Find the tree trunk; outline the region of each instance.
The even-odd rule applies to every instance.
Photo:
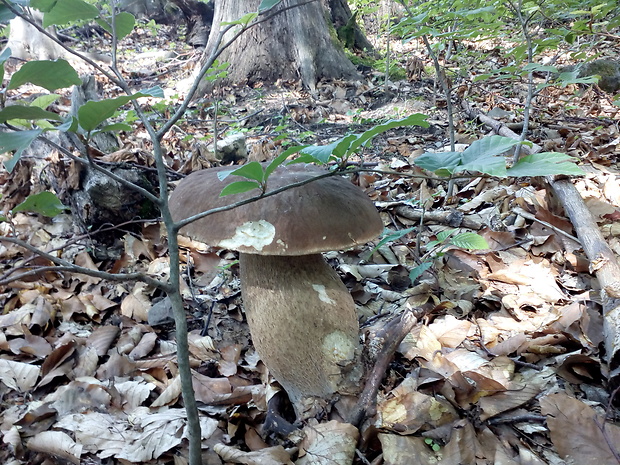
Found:
[[[329,0],[329,5],[331,12],[331,16],[332,22],[338,33],[340,39],[348,49],[350,49],[367,54],[374,57],[378,56],[373,46],[368,40],[357,23],[356,16],[352,14],[349,6],[346,0]]]
[[[313,89],[320,79],[349,79],[357,77],[357,70],[344,53],[332,27],[329,23],[329,15],[321,2],[316,1],[304,4],[303,0],[285,0],[278,8],[296,5],[301,5],[282,12],[271,19],[248,30],[220,55],[219,62],[230,62],[227,76],[220,83],[225,85],[230,84],[245,84],[250,85],[260,82],[273,83],[279,79],[288,80],[301,80],[304,86]],[[220,23],[224,21],[233,21],[248,13],[257,11],[260,0],[221,0],[216,2],[213,25],[203,60],[210,55],[220,30]],[[197,95],[203,95],[210,90],[209,82],[204,80]],[[226,37],[230,38],[234,32],[229,31]]]
[[[64,50],[55,42],[41,33],[34,27],[20,17],[15,17],[10,22],[10,32],[7,47],[10,48],[12,57],[25,61],[34,60],[54,60],[64,55]],[[28,9],[33,19],[40,25],[42,24],[43,14],[37,10]],[[46,30],[56,38],[55,26],[50,26]]]

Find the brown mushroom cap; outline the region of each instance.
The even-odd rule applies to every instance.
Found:
[[[373,203],[364,192],[344,178],[336,175],[309,183],[231,210],[216,213],[192,222],[181,229],[181,233],[212,245],[252,254],[269,255],[304,255],[349,248],[372,240],[383,231],[382,221]],[[207,210],[227,205],[256,196],[259,190],[219,197],[224,186],[244,178],[230,175],[223,180],[218,179],[218,173],[231,170],[231,167],[219,167],[194,172],[181,181],[170,197],[169,206],[174,220],[179,221]],[[268,192],[284,186],[324,174],[324,170],[313,165],[295,164],[277,168],[268,179]]]

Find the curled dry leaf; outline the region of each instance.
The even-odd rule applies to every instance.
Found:
[[[28,392],[33,388],[40,374],[40,368],[31,364],[13,361],[12,360],[0,359],[0,379],[8,388],[21,392]]]
[[[77,443],[67,434],[59,431],[44,431],[37,434],[27,442],[27,448],[34,451],[59,457],[72,463],[78,465],[80,464],[80,457],[82,453],[82,445]]]

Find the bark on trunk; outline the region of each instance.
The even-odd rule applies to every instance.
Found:
[[[332,22],[337,31],[340,39],[346,47],[373,56],[377,56],[376,52],[373,47],[364,34],[357,23],[357,19],[352,13],[346,0],[329,0],[329,7],[331,11],[331,16]]]
[[[279,8],[288,6],[301,5],[284,11],[271,19],[250,29],[245,33],[220,55],[219,61],[230,63],[227,77],[220,81],[221,84],[246,84],[251,85],[258,82],[274,82],[279,79],[288,80],[301,80],[304,85],[312,90],[319,79],[352,78],[357,77],[357,70],[344,53],[329,24],[329,16],[322,3],[317,1],[303,4],[303,0],[285,0]],[[259,0],[223,0],[216,2],[213,25],[203,60],[210,55],[222,21],[234,21],[247,13],[257,11]],[[210,90],[210,83],[204,81],[197,95],[203,95]],[[227,38],[233,33],[229,32]]]
[[[7,46],[11,51],[11,57],[26,61],[33,60],[54,60],[64,55],[64,50],[56,43],[20,17],[15,17],[10,22],[10,32]],[[37,10],[27,9],[35,21],[40,25],[42,24],[43,14]],[[56,38],[56,31],[54,26],[50,26],[46,30]]]
[[[361,352],[358,323],[353,299],[335,271],[328,265],[320,254],[297,256],[265,256],[241,253],[240,258],[240,273],[244,306],[254,345],[265,364],[284,388],[300,415],[306,406],[315,404],[311,397],[328,400],[335,392],[355,394],[359,389],[359,381],[362,375]]]

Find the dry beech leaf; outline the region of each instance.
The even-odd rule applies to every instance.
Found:
[[[87,346],[95,348],[97,355],[101,356],[105,355],[120,331],[120,327],[113,325],[107,325],[105,326],[101,326],[95,329],[89,337],[87,341]]]
[[[439,463],[440,458],[424,441],[422,437],[404,436],[400,436],[392,434],[378,434],[382,447],[384,465],[410,465],[414,464],[429,465]]]
[[[31,390],[34,386],[40,374],[40,368],[31,364],[13,361],[4,359],[0,359],[0,380],[8,387],[19,392],[26,392]]]
[[[27,442],[27,448],[33,451],[56,456],[78,465],[80,464],[80,457],[82,453],[82,445],[77,443],[67,434],[59,431],[44,431],[37,434]]]
[[[150,332],[143,335],[140,340],[138,344],[133,348],[129,354],[129,357],[133,360],[137,360],[143,358],[149,354],[154,348],[157,342],[157,334]]]
[[[543,397],[540,401],[542,413],[547,416],[547,423],[552,441],[561,457],[573,464],[610,464],[617,463],[617,459],[618,447],[620,443],[620,427],[605,421],[605,414],[600,414],[584,403],[563,393],[557,393]]]
[[[123,410],[129,412],[142,405],[143,402],[149,398],[151,392],[156,388],[155,384],[147,382],[143,380],[129,380],[125,381],[118,381],[114,382],[113,387],[121,394]]]
[[[239,464],[250,465],[293,465],[288,452],[281,446],[277,446],[256,451],[246,452],[240,450],[223,444],[216,444],[213,449],[225,461]]]
[[[238,344],[235,344],[224,347],[220,352],[222,356],[222,359],[219,364],[219,371],[221,375],[226,377],[234,375],[237,373],[237,367],[241,353],[243,347]]]
[[[396,388],[390,392],[387,399],[380,402],[377,407],[377,427],[390,429],[400,434],[412,434],[425,425],[437,427],[455,420],[459,417],[450,403],[439,401],[433,397],[417,391],[417,384],[415,379],[408,377]]]
[[[173,405],[177,401],[181,394],[181,384],[180,377],[176,376],[170,383],[155,401],[151,405],[152,408],[162,407],[166,405]]]
[[[348,423],[343,423],[332,420],[328,422],[315,425],[307,425],[303,430],[305,437],[300,445],[303,450],[300,454],[302,456],[296,461],[296,465],[350,465],[353,460],[359,435],[358,429]]]
[[[454,348],[458,347],[467,337],[472,326],[471,322],[464,320],[457,320],[453,315],[447,315],[443,318],[437,320],[428,327],[433,333],[441,344],[445,347]]]

